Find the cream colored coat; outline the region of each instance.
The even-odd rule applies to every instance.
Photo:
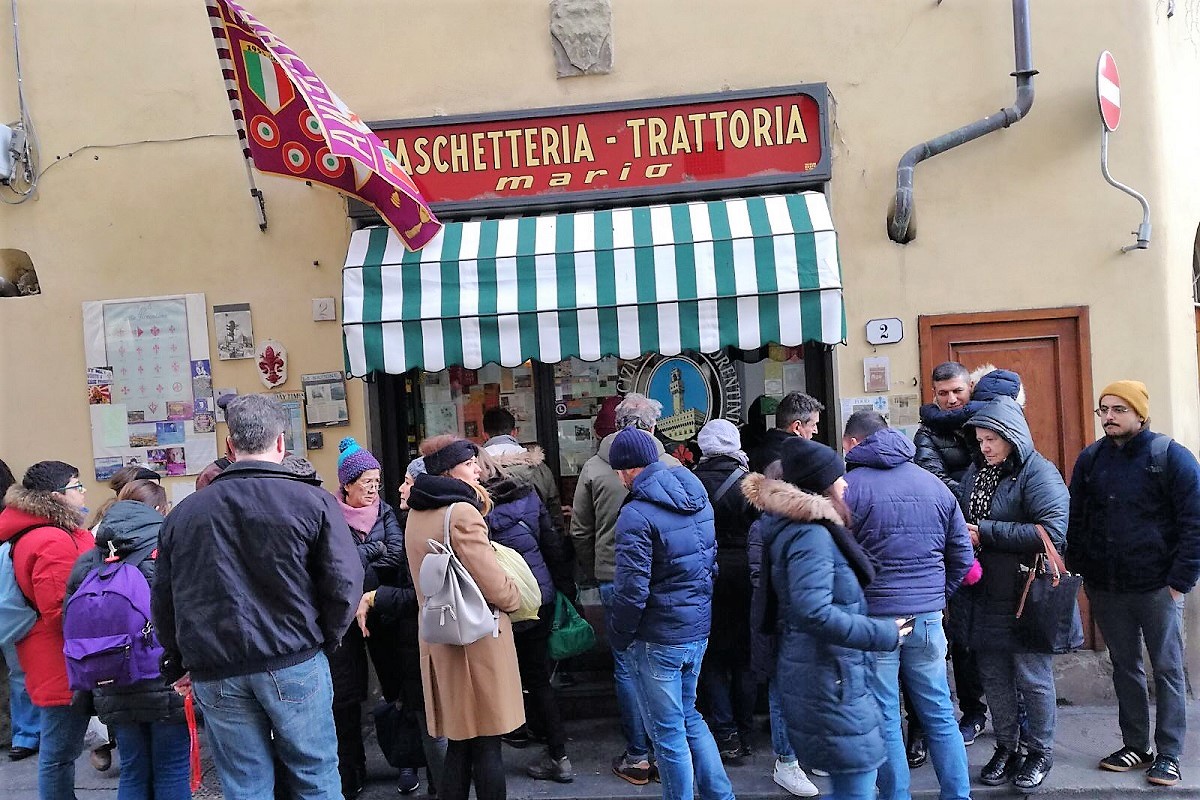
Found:
[[[436,644],[420,641],[421,669],[428,724],[431,735],[457,740],[504,734],[518,728],[525,720],[515,645],[508,613],[499,614],[499,637],[487,636],[467,646]],[[476,582],[487,601],[504,612],[515,611],[519,606],[519,589],[498,563],[489,541],[487,524],[477,509],[464,501],[453,506],[450,537],[452,549]],[[405,542],[411,574],[417,579],[425,556],[429,551],[427,539],[442,541],[445,507],[433,510],[411,510],[406,523]],[[426,599],[420,590],[419,581],[415,580],[419,605],[423,607]]]

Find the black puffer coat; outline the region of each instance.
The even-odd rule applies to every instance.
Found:
[[[1069,508],[1069,494],[1061,475],[1052,463],[1035,451],[1028,425],[1020,407],[1011,398],[1001,397],[970,418],[968,432],[973,436],[975,426],[994,431],[1013,445],[1013,451],[1002,467],[1000,482],[993,496],[989,514],[978,521],[980,544],[978,558],[982,567],[982,579],[974,585],[962,587],[951,599],[951,632],[973,649],[985,650],[1020,651],[1013,632],[1020,589],[1020,566],[1030,565],[1043,546],[1035,525],[1041,524],[1061,554],[1064,548]],[[981,455],[960,483],[959,502],[969,523],[970,498],[983,461]]]
[[[732,651],[746,658],[750,656],[750,631],[749,626],[751,591],[748,545],[749,528],[760,515],[741,492],[739,484],[748,473],[737,459],[723,454],[702,459],[694,471],[706,490],[713,506],[717,548],[716,558],[718,569],[713,591],[713,617],[708,650]],[[740,476],[717,501],[713,496],[735,471]]]
[[[154,583],[156,568],[154,553],[158,546],[159,531],[165,518],[153,507],[131,500],[123,500],[111,506],[97,531],[96,548],[80,556],[73,568],[68,581],[66,598],[70,598],[83,582],[89,572],[103,564],[111,544],[122,561],[139,561],[138,568],[152,588]],[[183,700],[162,678],[140,682],[130,687],[98,689],[93,692],[97,716],[107,725],[163,722],[184,725]]]
[[[808,765],[839,775],[877,769],[885,760],[882,712],[870,686],[876,663],[871,651],[892,651],[899,646],[899,632],[892,618],[878,619],[867,616],[867,606],[859,580],[826,526],[841,524],[832,503],[823,496],[810,494],[786,482],[766,479],[756,474],[743,481],[743,489],[752,503],[764,512],[760,525],[770,585],[777,600],[776,626],[780,633],[777,677],[791,741]]]

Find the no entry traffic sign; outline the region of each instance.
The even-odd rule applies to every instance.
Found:
[[[1121,114],[1120,81],[1117,65],[1114,58],[1110,52],[1106,50],[1099,55],[1097,67],[1097,94],[1101,119],[1106,129],[1111,132],[1116,130],[1120,122]]]

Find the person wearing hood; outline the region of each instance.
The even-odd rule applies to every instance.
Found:
[[[183,499],[172,512],[161,530],[156,577],[152,590],[152,611],[164,656],[164,679],[177,681],[179,691],[192,691],[202,711],[225,797],[231,800],[257,800],[272,796],[276,773],[272,757],[277,753],[290,790],[311,799],[330,800],[342,797],[332,708],[333,695],[327,655],[337,647],[352,620],[361,595],[364,574],[352,535],[334,498],[315,477],[305,477],[283,466],[288,414],[275,396],[249,393],[235,397],[227,405],[228,445],[235,459],[208,487]]]
[[[616,521],[629,492],[610,462],[610,452],[617,434],[613,432],[602,439],[597,454],[587,461],[579,474],[574,497],[571,525],[571,538],[575,549],[576,571],[582,603],[586,591],[598,589],[600,602],[610,611],[613,594]],[[646,785],[650,780],[649,739],[639,710],[636,691],[623,652],[613,648],[614,680],[625,750],[611,762],[614,774],[634,785]],[[621,430],[631,425],[647,433],[661,463],[669,467],[679,467],[681,462],[668,454],[653,433],[662,410],[661,403],[638,393],[628,393],[615,408],[616,423]]]
[[[982,569],[981,581],[962,589],[951,602],[951,624],[976,654],[982,682],[991,708],[997,746],[979,778],[986,785],[1014,784],[1019,790],[1030,791],[1041,785],[1053,765],[1053,742],[1056,713],[1056,697],[1051,654],[1027,652],[1014,637],[1015,619],[1024,567],[1030,567],[1044,546],[1037,527],[1043,528],[1059,552],[1063,552],[1070,504],[1067,488],[1056,467],[1036,450],[1022,408],[1010,396],[996,398],[969,419],[967,426],[980,451],[960,484],[959,499]],[[1018,721],[1018,700],[1023,700],[1029,722],[1024,732]]]
[[[92,692],[97,716],[115,731],[120,759],[119,796],[123,800],[188,800],[190,796],[190,738],[185,717],[183,698],[160,677],[119,688],[98,688]],[[121,562],[135,564],[150,586],[154,584],[159,533],[169,506],[166,493],[156,480],[140,478],[125,483],[104,515],[97,530],[96,546],[77,560],[68,581],[67,598],[71,597],[89,574],[115,558]]]
[[[713,591],[714,616],[700,679],[700,690],[706,701],[708,723],[716,739],[723,760],[736,762],[752,753],[750,738],[757,685],[750,667],[750,634],[748,626],[751,592],[747,546],[748,530],[758,515],[738,487],[748,473],[747,454],[742,450],[739,430],[726,419],[712,419],[699,430],[697,442],[703,455],[694,472],[708,494],[714,513],[718,570]]]
[[[550,515],[552,523],[560,536],[566,536],[567,531],[557,479],[545,461],[545,455],[541,447],[534,445],[527,448],[514,437],[517,432],[516,419],[508,409],[499,406],[484,411],[482,422],[485,439],[484,449],[497,465],[517,481],[534,488]]]
[[[404,534],[410,574],[419,576],[424,558],[431,553],[427,540],[442,541],[447,531],[454,554],[473,579],[486,601],[499,612],[496,633],[466,645],[420,642],[421,666],[428,726],[431,736],[445,736],[448,741],[439,796],[444,800],[467,800],[473,784],[478,800],[505,800],[506,786],[500,737],[525,723],[518,664],[509,614],[520,606],[519,588],[502,568],[489,541],[486,516],[494,504],[479,482],[480,471],[475,444],[448,434],[426,439],[420,446],[426,474],[417,475],[408,496],[409,513]],[[417,585],[417,601],[422,607],[427,600]]]
[[[39,800],[69,800],[74,797],[75,761],[82,751],[89,717],[71,707],[72,694],[67,681],[62,622],[62,609],[67,581],[76,559],[95,545],[92,535],[83,525],[86,512],[86,490],[75,467],[60,461],[41,461],[28,468],[20,484],[11,486],[6,495],[4,511],[0,511],[0,542],[12,542],[10,555],[17,584],[38,615],[30,631],[16,645],[18,659],[26,677],[26,688],[33,705],[39,709],[40,746],[38,761]]]
[[[641,711],[654,746],[665,800],[732,800],[734,794],[712,734],[695,706],[697,685],[711,627],[713,586],[716,569],[716,546],[713,510],[703,484],[686,467],[662,465],[652,436],[632,425],[614,435],[609,461],[630,493],[617,520],[614,585],[608,616],[609,640],[630,667]]]
[[[345,437],[339,444],[337,504],[348,526],[364,572],[364,584],[360,589],[360,595],[380,585],[380,571],[392,571],[405,560],[403,534],[394,511],[380,496],[381,467],[377,459],[351,437]],[[344,795],[350,799],[362,792],[366,775],[366,759],[362,735],[362,704],[368,697],[367,651],[360,628],[353,619],[342,637],[341,645],[329,657],[334,693],[333,712],[338,742],[339,771]],[[383,674],[395,671],[396,663],[375,661],[376,672]]]
[[[513,630],[522,687],[528,702],[527,713],[537,730],[546,735],[547,753],[526,765],[526,773],[535,779],[570,783],[574,777],[571,763],[566,754],[566,737],[555,692],[550,683],[551,673],[547,652],[547,644],[554,618],[556,594],[560,591],[569,598],[574,595],[573,563],[564,541],[554,526],[548,511],[533,487],[512,477],[490,457],[485,449],[479,455],[483,484],[495,504],[486,517],[490,539],[519,553],[528,565],[540,588],[541,602],[537,619],[514,623]],[[523,727],[503,737],[505,742],[518,747],[528,746],[532,738],[527,728]]]
[[[941,481],[913,463],[915,446],[876,411],[859,411],[848,418],[843,437],[847,466],[845,501],[851,513],[854,537],[876,564],[876,577],[864,591],[870,615],[879,618],[912,617],[916,626],[913,636],[906,637],[898,650],[877,655],[872,686],[883,712],[887,759],[877,775],[881,799],[909,798],[910,778],[900,720],[899,685],[903,681],[910,706],[922,722],[944,800],[969,800],[970,788],[966,750],[954,714],[947,676],[947,641],[941,617],[948,599],[961,585],[974,561],[969,533],[955,497]]]
[[[798,436],[781,447],[781,481],[754,474],[743,480],[743,492],[763,514],[758,525],[762,535],[761,567],[771,589],[761,629],[778,632],[777,681],[791,742],[809,767],[829,772],[836,800],[873,800],[876,796],[876,772],[886,759],[881,709],[870,686],[875,667],[872,653],[896,651],[902,636],[912,630],[909,620],[869,617],[863,589],[875,579],[874,565],[846,528],[852,519],[844,501],[844,461],[834,450]]]

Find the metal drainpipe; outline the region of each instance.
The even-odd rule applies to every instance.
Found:
[[[1028,0],[1013,0],[1013,18],[1015,61],[1016,97],[1014,104],[982,119],[910,148],[900,160],[897,170],[897,187],[893,205],[888,218],[888,235],[895,242],[905,244],[916,238],[912,224],[914,211],[913,187],[915,166],[922,161],[1017,122],[1029,112],[1034,100],[1033,76],[1037,74],[1031,63],[1031,38]]]

